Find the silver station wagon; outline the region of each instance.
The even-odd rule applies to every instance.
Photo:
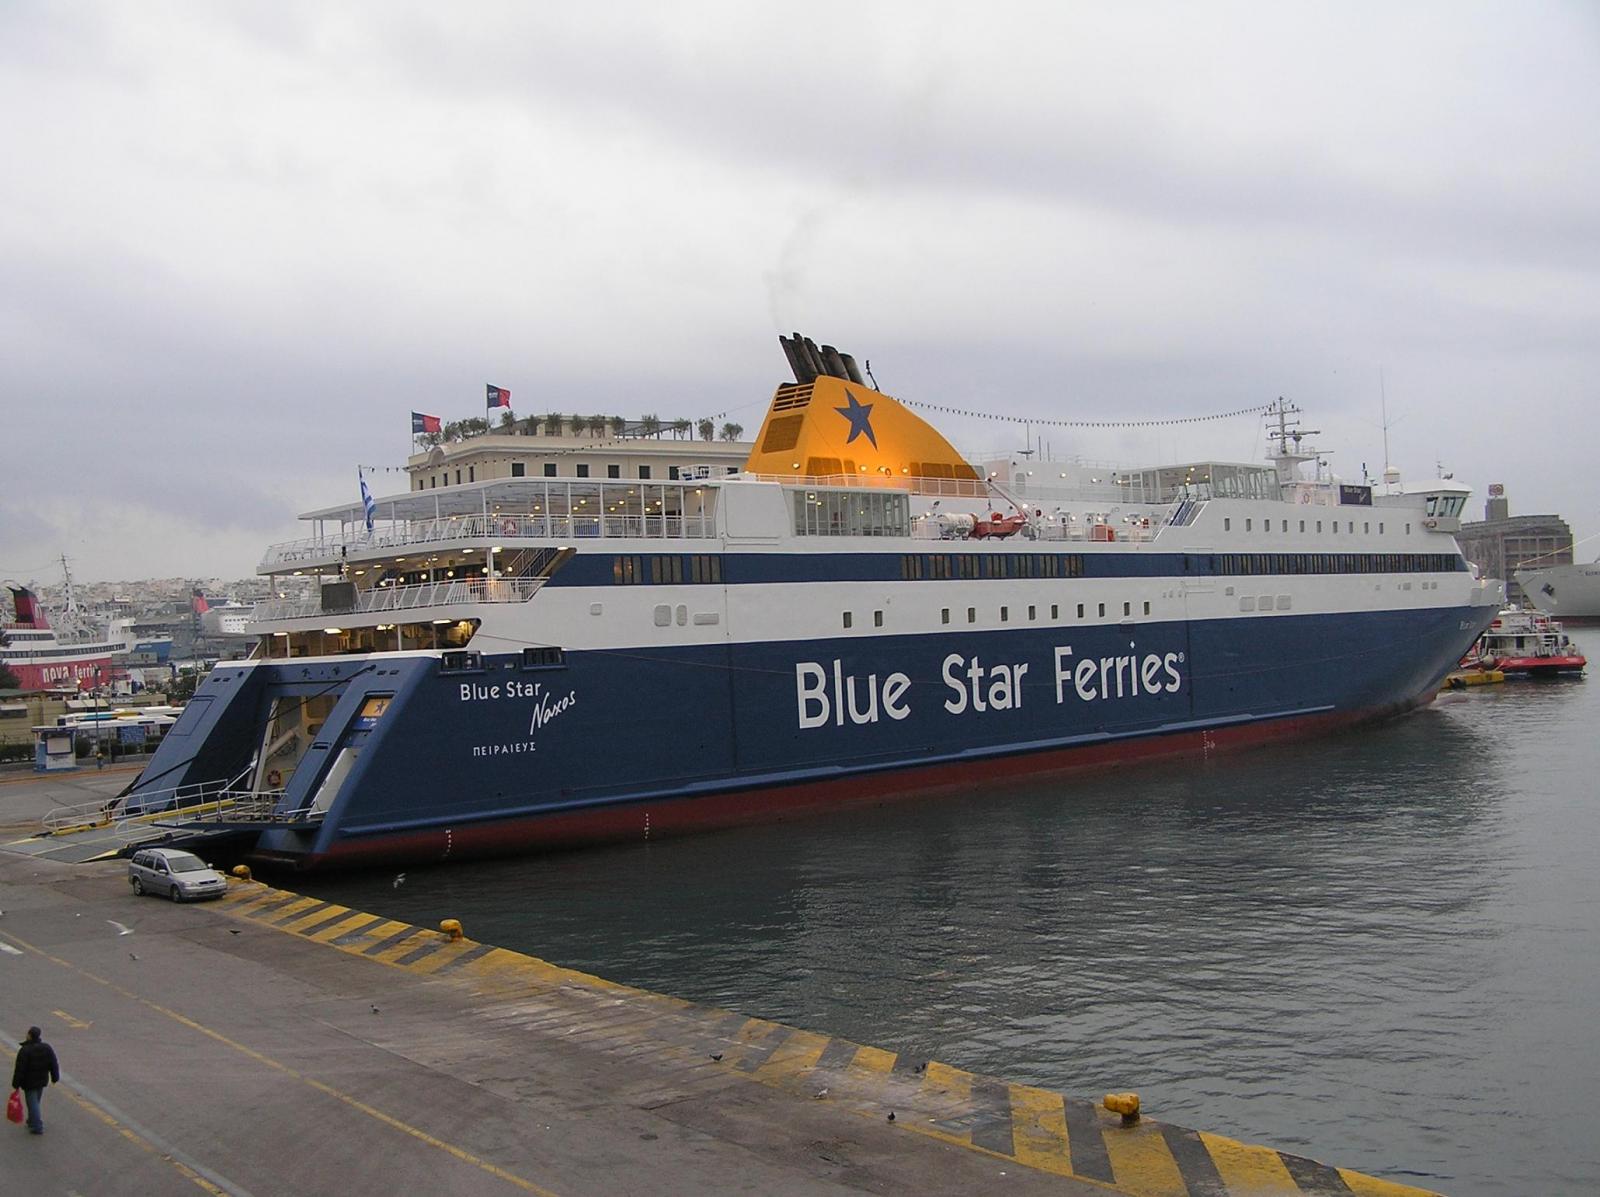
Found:
[[[193,854],[175,849],[152,848],[136,851],[129,862],[129,882],[135,894],[153,893],[170,897],[174,902],[219,897],[226,892],[226,879]]]

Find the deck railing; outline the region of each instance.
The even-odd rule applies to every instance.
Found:
[[[333,611],[325,607],[320,597],[309,599],[274,599],[255,605],[248,622],[257,623],[300,618],[376,613],[483,603],[515,603],[530,600],[547,579],[541,578],[476,578],[391,587],[384,586],[358,591],[354,604]]]
[[[283,566],[335,561],[354,553],[366,558],[384,551],[466,540],[490,544],[520,540],[565,540],[581,538],[631,537],[705,539],[715,535],[715,491],[700,481],[638,482],[611,481],[589,482],[518,480],[516,510],[450,515],[383,523],[369,533],[359,525],[345,525],[337,532],[270,545],[260,566],[264,571]]]

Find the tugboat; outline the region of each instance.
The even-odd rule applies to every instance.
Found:
[[[1539,612],[1513,607],[1502,610],[1463,661],[1463,665],[1489,671],[1498,670],[1510,677],[1547,677],[1582,674],[1587,660],[1565,634],[1560,623]]]

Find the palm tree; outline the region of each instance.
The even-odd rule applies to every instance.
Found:
[[[589,417],[588,424],[591,438],[596,438],[603,435],[607,426],[607,418],[603,415],[594,415]]]
[[[641,435],[659,437],[661,430],[661,422],[658,416],[652,413],[644,415],[640,421],[640,427]]]
[[[501,414],[499,421],[499,427],[502,431],[509,432],[513,430],[516,423],[516,419],[513,413],[510,409],[506,409]]]
[[[723,440],[729,442],[735,442],[739,440],[744,430],[741,424],[729,422],[723,424],[720,435]]]
[[[574,437],[581,436],[587,428],[587,418],[581,415],[575,413],[568,418],[572,431]]]
[[[544,419],[545,435],[553,437],[558,437],[562,435],[562,428],[565,417],[559,412],[552,411]]]
[[[532,436],[537,435],[540,421],[538,416],[530,416],[521,421],[521,427],[524,435]]]
[[[698,433],[701,439],[706,442],[713,441],[715,434],[715,424],[713,420],[708,418],[704,418],[698,421],[697,428]]]
[[[673,419],[671,426],[671,430],[675,439],[683,439],[689,437],[693,428],[690,420],[683,418]]]
[[[620,438],[626,433],[627,423],[626,419],[619,415],[613,415],[610,419],[611,432],[614,437]]]

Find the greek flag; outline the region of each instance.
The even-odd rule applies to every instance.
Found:
[[[358,468],[358,478],[367,531],[373,532],[376,509],[376,504],[371,494],[360,470]]]

